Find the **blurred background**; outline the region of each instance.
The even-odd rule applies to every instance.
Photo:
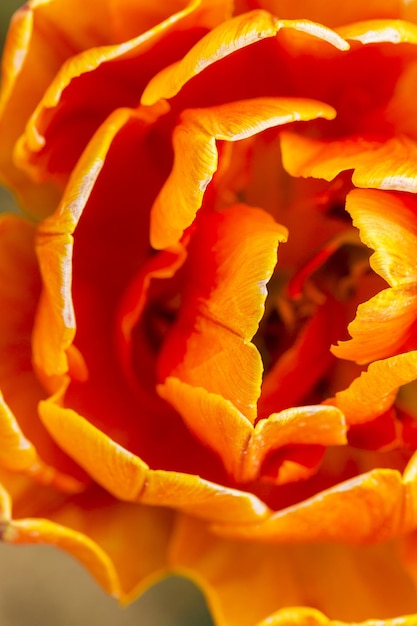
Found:
[[[106,596],[80,565],[68,555],[48,546],[10,546],[0,543],[0,626],[86,626],[94,623],[103,626],[209,626],[213,624],[200,591],[190,582],[178,577],[170,577],[149,590],[138,600],[128,607],[120,608],[115,601]],[[11,14],[24,3],[20,0],[0,0],[0,50],[3,44]],[[13,201],[11,195],[0,187],[0,212],[13,210]]]

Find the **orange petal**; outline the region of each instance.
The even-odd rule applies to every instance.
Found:
[[[185,54],[207,29],[223,20],[230,12],[228,5],[211,0],[196,0],[188,3],[175,3],[173,7],[164,6],[164,11],[160,11],[161,23],[129,40],[109,46],[98,44],[70,58],[61,68],[47,89],[31,116],[16,146],[14,159],[16,164],[27,172],[32,179],[39,182],[50,178],[65,181],[94,132],[114,109],[121,107],[136,106],[145,85],[161,68],[172,63]],[[134,17],[136,29],[146,21],[146,7],[142,7],[144,15]],[[116,21],[126,20],[127,15],[119,16],[124,11],[122,7],[114,15]],[[174,14],[168,13],[167,8],[174,8]],[[131,6],[128,13],[133,13]]]
[[[325,0],[298,0],[296,4],[291,0],[257,0],[256,5],[283,18],[301,18],[308,19],[333,28],[341,25],[369,19],[382,18],[394,19],[402,17],[406,9],[396,0],[370,0],[366,4],[359,0],[352,0],[348,3],[336,5]],[[254,5],[248,0],[237,3],[244,10],[245,5]]]
[[[353,224],[359,229],[361,240],[376,252],[371,257],[370,263],[375,272],[382,276],[391,287],[414,285],[417,280],[417,274],[414,270],[415,264],[415,251],[417,244],[417,204],[413,195],[389,193],[373,190],[354,190],[347,195],[346,207],[353,219]]]
[[[417,294],[414,289],[401,289],[397,288],[384,290],[363,304],[359,305],[355,319],[347,326],[352,339],[345,341],[340,341],[337,346],[332,347],[332,353],[339,358],[352,360],[360,364],[364,364],[379,359],[384,359],[400,352],[405,352],[415,344],[415,332],[414,327],[417,316]]]
[[[237,409],[230,401],[215,393],[210,393],[201,387],[191,386],[175,378],[168,377],[163,385],[158,386],[158,390],[161,396],[171,404],[181,415],[187,425],[198,438],[220,455],[228,473],[238,481],[240,477],[241,466],[245,456],[252,431],[252,427],[249,421]]]
[[[260,476],[262,463],[270,453],[285,446],[301,444],[306,445],[316,444],[326,446],[344,445],[346,441],[346,428],[341,411],[327,411],[325,407],[318,405],[287,409],[259,421],[252,434],[242,460],[242,466],[240,478],[241,482],[255,480]]]
[[[397,44],[402,43],[409,43],[413,44],[417,43],[417,26],[407,21],[391,19],[372,19],[342,26],[337,29],[338,34],[346,40],[354,41],[358,41],[365,45],[386,42]]]
[[[43,221],[38,229],[37,250],[44,287],[41,304],[38,312],[33,342],[34,361],[38,371],[46,381],[64,375],[68,370],[68,352],[75,334],[75,322],[71,292],[73,243],[72,234],[93,192],[99,176],[118,133],[133,119],[137,118],[138,114],[128,109],[120,109],[110,116],[96,134],[78,162],[59,207],[53,215]],[[78,361],[78,378],[85,378],[87,374],[81,360]]]
[[[364,243],[375,250],[369,261],[375,272],[382,276],[392,288],[383,291],[358,307],[356,318],[348,327],[352,339],[332,348],[337,357],[355,360],[359,363],[365,363],[377,359],[385,358],[401,351],[407,351],[412,345],[409,340],[414,338],[413,326],[416,320],[417,302],[416,286],[417,274],[414,269],[415,263],[415,251],[417,244],[417,218],[414,197],[372,190],[355,190],[348,195],[346,207],[352,216],[354,225],[359,228],[361,238]]]
[[[417,615],[411,615],[389,619],[373,619],[357,622],[334,620],[327,618],[324,614],[317,610],[303,607],[297,607],[293,608],[286,608],[281,610],[258,623],[256,626],[304,626],[308,623],[308,626],[414,626],[417,619]]]
[[[253,11],[235,17],[218,26],[199,41],[181,61],[163,70],[152,79],[147,86],[142,96],[141,103],[145,105],[153,104],[160,99],[166,99],[174,97],[188,81],[208,67],[239,50],[265,39],[274,37],[281,28],[286,28],[290,31],[298,31],[306,33],[312,37],[326,42],[338,49],[347,50],[350,45],[334,32],[319,24],[310,23],[306,19],[282,21],[263,11]]]
[[[287,132],[282,132],[281,139],[283,165],[290,175],[295,176],[322,178],[328,181],[332,180],[342,171],[353,170],[352,181],[355,186],[365,188],[372,187],[381,189],[417,192],[417,176],[415,172],[415,163],[417,156],[417,145],[413,140],[405,136],[395,137],[390,138],[383,142],[351,137],[332,141],[328,141],[304,137]]]
[[[192,579],[203,589],[216,624],[246,626],[274,624],[274,616],[279,609],[284,609],[280,626],[295,623],[303,626],[318,623],[307,620],[319,610],[337,620],[328,624],[342,626],[342,620],[351,625],[375,616],[379,619],[373,625],[389,626],[380,620],[417,611],[417,596],[415,588],[401,564],[393,544],[387,543],[376,546],[348,546],[341,544],[310,543],[275,545],[221,538],[214,535],[199,521],[183,517],[176,527],[170,552],[170,565]],[[300,614],[306,621],[295,618],[296,608],[291,609],[287,607],[303,607]],[[293,622],[282,619],[288,614],[293,617]],[[308,610],[309,606],[315,607],[316,611]]]
[[[0,451],[0,465],[8,469],[18,471],[32,466],[37,461],[37,454],[32,444],[25,438],[14,417],[0,393],[0,439],[2,442],[2,447]]]
[[[311,541],[341,542],[355,544],[366,544],[386,541],[411,531],[416,523],[415,505],[416,491],[412,481],[403,480],[398,470],[384,469],[375,469],[321,492],[306,500],[272,514],[258,524],[225,526],[216,525],[215,531],[225,536],[264,541],[288,542]],[[355,515],[351,516],[351,511],[355,511]]]
[[[237,519],[244,523],[251,523],[265,517],[269,511],[268,507],[259,499],[250,493],[217,484],[203,479],[196,475],[184,474],[177,472],[168,472],[160,470],[149,471],[149,479],[145,490],[141,498],[141,502],[155,506],[164,506],[171,507],[197,518],[214,522],[234,523]]]
[[[0,482],[0,525],[4,524],[4,523],[9,521],[11,517],[11,512],[12,506],[11,499],[8,493]]]
[[[321,406],[287,410],[259,421],[254,429],[234,406],[219,395],[207,393],[204,389],[187,385],[174,378],[168,378],[159,390],[163,398],[169,401],[179,412],[192,432],[220,455],[228,472],[238,484],[257,480],[261,475],[261,465],[269,454],[285,446],[301,444],[306,445],[342,445],[346,443],[345,428],[343,416],[339,411],[328,411],[328,407]]]
[[[259,353],[250,341],[254,335],[264,311],[264,302],[267,294],[266,287],[276,264],[278,243],[286,239],[286,229],[278,224],[263,210],[236,204],[223,212],[212,212],[202,215],[188,251],[188,260],[185,270],[185,288],[183,293],[179,318],[172,328],[159,357],[159,376],[162,381],[168,376],[174,376],[189,384],[222,396],[229,401],[253,423],[256,416],[256,403],[259,396],[262,377],[262,362]]]
[[[301,120],[309,120],[321,117],[332,119],[335,114],[333,107],[311,100],[284,98],[259,98],[254,100],[240,101],[204,109],[190,109],[182,112],[180,124],[174,129],[173,142],[175,155],[173,169],[152,208],[151,223],[151,244],[158,249],[167,247],[176,243],[193,220],[202,203],[205,191],[217,169],[218,163],[217,140],[235,141],[249,137],[275,126]]]
[[[107,490],[119,499],[133,501],[140,493],[144,484],[148,467],[145,463],[113,441],[83,418],[77,415],[75,411],[57,406],[51,401],[41,402],[40,409],[41,418],[60,446],[79,461],[93,479],[100,484],[104,482]]]
[[[0,453],[0,466],[4,469],[19,474],[24,474],[43,485],[50,485],[61,491],[71,493],[77,493],[84,490],[86,481],[82,482],[68,474],[61,472],[44,462],[37,452],[36,448],[24,435],[13,414],[0,393],[0,438],[2,442],[2,447]],[[44,428],[39,423],[39,429]]]
[[[187,254],[185,247],[181,244],[168,250],[162,251],[152,257],[142,265],[140,269],[130,282],[122,295],[118,309],[117,338],[120,357],[125,376],[130,380],[132,387],[137,387],[139,378],[141,387],[154,386],[155,382],[155,362],[157,358],[157,351],[152,351],[153,360],[147,358],[145,345],[149,343],[148,329],[143,325],[143,343],[139,343],[138,333],[133,336],[137,326],[140,322],[147,304],[150,290],[154,281],[173,278],[186,259]],[[135,360],[135,356],[140,350],[141,358]]]
[[[32,224],[16,216],[3,214],[0,220],[0,387],[3,394],[0,401],[0,424],[2,447],[0,454],[0,466],[29,474],[36,480],[47,484],[52,483],[66,491],[79,491],[86,477],[75,466],[54,444],[38,418],[37,405],[45,394],[32,370],[31,337],[40,286],[39,271],[34,251],[34,236],[35,230]]]
[[[23,131],[27,121],[45,93],[57,73],[67,60],[83,51],[101,46],[117,45],[152,29],[178,11],[185,22],[185,28],[195,12],[196,22],[204,28],[210,28],[227,17],[231,11],[229,2],[221,3],[216,0],[170,1],[156,8],[142,1],[133,3],[129,0],[120,0],[117,4],[112,0],[93,0],[86,6],[78,0],[73,1],[63,0],[56,2],[47,0],[43,2],[30,2],[15,14],[6,43],[3,66],[2,92],[0,102],[0,134],[2,138],[0,149],[0,169],[2,180],[19,192],[19,200],[33,215],[44,216],[50,214],[55,208],[62,192],[53,182],[34,183],[16,167],[12,159],[13,147]],[[101,17],[99,24],[96,18],[99,13]]]
[[[417,350],[409,352],[371,363],[366,371],[353,381],[348,388],[337,393],[334,399],[328,402],[336,405],[344,414],[348,424],[359,424],[368,422],[382,414],[391,407],[394,402],[399,387],[417,379]]]
[[[207,481],[196,475],[150,469],[143,461],[115,442],[80,416],[75,411],[57,406],[51,400],[41,404],[41,416],[51,434],[61,447],[76,460],[101,485],[119,499],[178,509],[205,519],[229,522],[234,520],[253,521],[266,515],[268,509],[260,500],[253,495]]]

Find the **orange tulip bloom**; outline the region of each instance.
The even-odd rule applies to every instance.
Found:
[[[223,626],[417,625],[417,269],[417,130],[414,107],[417,72],[417,10],[415,2],[351,2],[336,8],[330,0],[292,2],[229,0],[164,1],[158,9],[138,0],[31,0],[14,17],[5,49],[0,107],[0,175],[22,206],[22,215],[0,216],[0,530],[4,542],[54,544],[78,558],[109,593],[126,603],[169,570],[193,578],[205,593],[216,623]]]

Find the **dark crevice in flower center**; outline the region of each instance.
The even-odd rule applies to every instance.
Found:
[[[176,322],[181,304],[181,295],[177,293],[165,298],[151,301],[146,308],[142,317],[143,331],[146,337],[148,344],[153,352],[157,354],[161,348],[170,329]]]
[[[319,267],[312,267],[312,271],[303,281],[301,293],[292,294],[291,280],[285,280],[282,273],[278,268],[268,286],[268,295],[265,308],[265,313],[253,341],[262,356],[265,374],[269,371],[280,357],[291,347],[306,323],[329,298],[339,302],[346,302],[354,295],[358,281],[365,272],[369,272],[369,259],[370,251],[361,244],[341,244]]]

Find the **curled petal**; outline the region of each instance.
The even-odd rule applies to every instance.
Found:
[[[77,459],[83,460],[82,465],[97,483],[102,483],[105,475],[105,485],[107,490],[121,500],[128,500],[133,501],[141,491],[144,483],[147,465],[116,443],[112,441],[104,434],[78,415],[72,409],[64,409],[47,400],[40,405],[40,414],[42,419],[59,444],[71,454],[73,450],[77,450]]]
[[[258,422],[255,429],[234,406],[219,395],[207,393],[204,389],[187,385],[169,377],[160,389],[161,395],[171,403],[180,413],[190,429],[203,441],[220,455],[228,472],[238,484],[258,480],[262,475],[262,464],[269,454],[289,445],[305,444],[330,445],[342,445],[346,443],[345,428],[343,417],[340,411],[321,406],[286,410]]]
[[[381,415],[391,407],[395,399],[399,387],[417,379],[417,352],[416,350],[371,363],[366,372],[362,372],[360,376],[354,380],[348,388],[337,393],[334,399],[329,401],[337,406],[344,414],[348,424],[360,424],[365,423]]]
[[[52,484],[65,491],[76,492],[83,488],[83,483],[89,480],[55,445],[39,420],[37,408],[39,402],[45,395],[33,371],[31,357],[31,336],[40,288],[40,278],[34,250],[35,229],[32,224],[14,215],[2,214],[0,221],[0,386],[0,424],[1,438],[0,467],[29,475],[35,480],[44,484]]]
[[[331,411],[323,410],[330,407],[316,406],[304,406],[299,408],[291,408],[272,415],[258,422],[253,432],[242,460],[242,467],[240,479],[243,482],[257,479],[260,473],[261,465],[268,454],[285,446],[298,444],[309,445],[313,444],[327,446],[345,445],[346,441],[346,428],[343,416],[340,411]]]
[[[338,28],[337,31],[340,36],[347,40],[354,41],[358,41],[364,44],[373,44],[387,42],[396,44],[401,43],[409,43],[413,44],[417,43],[417,26],[409,22],[392,19],[387,20],[383,19],[373,19],[361,22],[357,21],[353,24],[346,25]]]
[[[353,170],[352,181],[356,187],[404,191],[415,193],[417,189],[417,176],[415,170],[415,163],[417,156],[417,144],[412,139],[405,136],[392,137],[384,141],[376,141],[358,137],[350,137],[332,141],[304,137],[287,132],[283,132],[281,136],[282,156],[285,169],[293,176],[321,178],[330,181],[343,171]]]
[[[346,208],[351,215],[355,226],[359,229],[361,240],[369,247],[375,251],[370,260],[372,268],[386,280],[391,287],[402,287],[415,284],[417,280],[417,273],[415,269],[415,251],[417,244],[417,205],[414,196],[382,192],[377,190],[354,190],[347,195]]]
[[[220,395],[234,404],[236,408],[252,422],[256,419],[256,405],[260,392],[262,376],[262,360],[254,345],[250,342],[256,331],[263,314],[268,282],[276,265],[278,244],[286,239],[286,229],[278,224],[264,211],[243,205],[235,205],[222,212],[210,212],[202,215],[189,248],[184,290],[179,317],[172,329],[159,358],[159,376],[162,382],[167,376],[174,376],[189,384]]]
[[[0,439],[2,443],[2,448],[0,452],[0,465],[8,469],[17,471],[32,466],[36,461],[37,455],[33,446],[24,436],[11,411],[0,394]]]
[[[175,156],[173,169],[152,208],[151,221],[151,243],[155,248],[160,249],[177,243],[184,231],[192,222],[202,203],[205,191],[217,169],[218,163],[217,140],[236,141],[252,136],[269,128],[296,121],[320,118],[333,119],[335,112],[329,105],[306,99],[278,98],[259,98],[200,109],[190,109],[183,112],[180,124],[175,128],[173,138]]]
[[[415,325],[417,314],[417,289],[401,289],[397,288],[384,290],[358,307],[355,320],[348,325],[348,330],[352,338],[351,340],[338,342],[337,346],[332,346],[332,353],[339,358],[352,360],[362,364],[392,356],[396,353],[407,351],[415,334]]]
[[[52,466],[45,463],[39,455],[35,447],[24,435],[14,415],[0,394],[0,439],[2,443],[0,454],[0,467],[11,472],[24,474],[41,484],[50,485],[64,492],[77,493],[84,490],[85,486],[82,482],[65,473],[59,471]]]
[[[361,240],[375,251],[370,260],[371,267],[388,282],[392,289],[384,290],[358,307],[356,318],[348,327],[352,339],[341,343],[331,351],[339,357],[355,360],[360,364],[391,356],[397,352],[406,351],[412,346],[417,308],[417,274],[415,270],[415,251],[417,244],[417,213],[414,199],[403,195],[383,192],[375,190],[354,190],[348,195],[346,207],[352,216],[354,225],[359,228]]]
[[[240,468],[252,431],[252,427],[249,421],[231,403],[220,395],[208,392],[202,388],[188,385],[177,379],[169,377],[158,389],[161,396],[176,408],[188,426],[196,436],[213,449],[220,455],[229,474],[239,479]]]
[[[299,0],[296,4],[291,0],[258,0],[257,5],[283,18],[300,18],[305,17],[316,22],[332,27],[332,28],[361,21],[373,19],[377,17],[381,19],[386,18],[393,20],[397,18],[410,19],[407,10],[412,3],[400,3],[396,0],[386,0],[382,2],[374,0],[364,3],[360,0],[353,0],[342,5],[335,5],[323,0]]]
[[[262,11],[257,11],[239,16],[222,24],[212,31],[197,44],[192,49],[179,63],[162,71],[148,83],[140,102],[145,105],[150,105],[162,98],[166,99],[174,96],[188,80],[213,63],[225,57],[234,51],[245,46],[250,45],[262,38],[271,37],[275,35],[278,29],[277,20],[267,13]]]
[[[271,542],[324,541],[363,544],[386,541],[400,535],[411,531],[416,526],[416,489],[413,481],[403,480],[398,470],[376,469],[339,484],[316,495],[300,503],[273,513],[258,524],[225,526],[215,525],[215,531],[224,536]],[[355,510],[355,516],[350,514]]]
[[[231,521],[236,519],[251,521],[264,517],[269,509],[255,496],[213,483],[203,479],[196,475],[150,469],[143,461],[112,440],[74,411],[57,406],[50,400],[41,405],[41,417],[57,443],[106,489],[119,499],[157,506],[171,507],[213,521]]]
[[[34,361],[38,371],[46,382],[67,373],[70,365],[69,353],[75,333],[75,321],[71,289],[72,285],[73,233],[84,210],[89,201],[112,146],[118,135],[132,119],[144,123],[158,116],[161,109],[157,107],[154,112],[148,112],[143,120],[140,114],[128,109],[120,109],[114,112],[97,132],[80,159],[74,171],[58,209],[39,226],[37,236],[37,252],[44,285],[44,289],[37,317],[33,341]],[[88,374],[79,354],[73,361],[76,367],[72,374],[79,379],[85,379]]]
[[[307,20],[278,20],[270,14],[264,11],[253,11],[235,17],[214,29],[192,48],[188,54],[179,62],[163,70],[152,79],[147,86],[142,96],[141,103],[147,105],[154,104],[157,100],[171,98],[179,92],[185,83],[211,65],[241,49],[268,38],[274,37],[281,28],[287,28],[291,31],[297,31],[306,33],[312,37],[327,42],[336,49],[345,50],[349,49],[349,44],[333,31],[319,24],[312,23]]]
[[[17,167],[11,156],[17,140],[22,134],[30,116],[48,92],[48,88],[64,66],[62,77],[55,80],[63,87],[70,74],[80,72],[82,67],[89,74],[85,61],[97,65],[97,58],[102,59],[99,48],[111,46],[112,50],[127,53],[128,41],[141,35],[143,39],[136,42],[146,48],[150,40],[159,39],[162,31],[177,33],[179,41],[189,36],[188,45],[192,45],[204,32],[228,17],[231,11],[230,3],[216,0],[183,0],[164,3],[152,8],[143,1],[133,3],[129,0],[121,0],[117,3],[113,0],[91,1],[87,8],[80,0],[55,2],[48,0],[28,2],[13,18],[4,53],[2,88],[0,104],[0,173],[2,180],[15,189],[23,206],[34,215],[44,217],[55,209],[62,193],[61,181],[35,182]],[[101,123],[107,113],[99,108],[98,118],[73,109],[78,129],[81,122],[84,138],[94,127],[94,117]],[[167,49],[165,45],[164,54],[151,57],[154,72],[163,67]],[[40,130],[41,136],[50,120],[49,100]],[[59,107],[59,115],[68,113],[75,101],[66,99],[64,107]],[[83,89],[84,101],[90,90],[95,96],[94,104],[97,113],[97,89],[91,86]],[[55,150],[54,159],[65,160],[71,150]],[[37,128],[31,124],[28,130],[30,142],[37,141]],[[122,92],[120,79],[118,85],[104,100]],[[80,135],[76,133],[71,145],[79,148]],[[83,65],[76,57],[87,50]],[[171,62],[177,58],[175,50],[179,47],[173,44]],[[53,101],[58,96],[56,88],[52,87],[48,97],[54,93]],[[52,134],[63,126],[52,124]],[[123,98],[115,103],[120,107],[127,103]],[[71,115],[65,118],[64,128],[71,120]]]
[[[207,29],[223,20],[230,12],[227,2],[223,4],[212,0],[195,0],[187,3],[177,3],[173,6],[174,14],[167,13],[168,4],[161,13],[161,21],[148,31],[142,33],[139,28],[140,22],[146,22],[145,15],[132,17],[136,22],[140,35],[113,45],[94,46],[77,54],[66,61],[45,92],[30,118],[15,148],[15,163],[35,181],[40,182],[49,178],[65,181],[84,148],[98,127],[114,109],[121,107],[136,106],[142,91],[148,80],[164,66],[169,65],[183,55]],[[123,14],[122,20],[127,18],[122,9],[114,12],[115,21]]]

